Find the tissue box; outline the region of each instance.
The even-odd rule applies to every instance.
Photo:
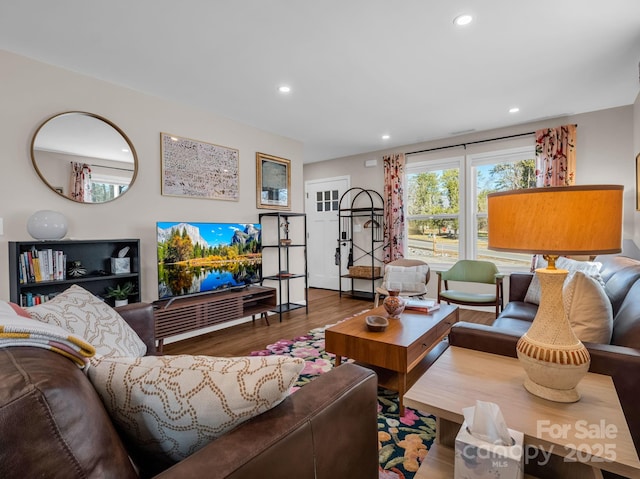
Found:
[[[116,258],[111,257],[111,270],[112,274],[125,274],[130,273],[130,257]]]
[[[510,446],[497,445],[478,439],[469,433],[466,422],[463,422],[455,441],[454,479],[492,479],[496,477],[503,479],[524,479],[524,456],[523,445],[524,433],[508,429],[510,435],[514,443]]]

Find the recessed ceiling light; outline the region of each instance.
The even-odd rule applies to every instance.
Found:
[[[284,85],[278,88],[278,91],[282,93],[289,93],[291,90],[292,89],[288,86]]]
[[[509,113],[516,113],[520,111],[521,110],[517,107],[513,107],[509,109]]]
[[[126,148],[122,148],[122,152],[125,153],[129,153],[130,151],[130,150]]]
[[[462,14],[454,18],[454,24],[460,26],[464,26],[469,24],[472,22],[473,18],[471,15],[467,14]]]
[[[384,134],[383,136],[382,134],[382,139],[385,140],[386,140],[390,139],[390,135],[386,134]]]

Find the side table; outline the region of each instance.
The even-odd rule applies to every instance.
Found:
[[[518,360],[513,358],[453,346],[448,348],[404,396],[405,405],[437,416],[437,438],[425,461],[416,475],[416,479],[447,477],[453,477],[453,447],[456,435],[463,421],[462,409],[474,405],[476,400],[493,402],[499,405],[508,427],[524,432],[524,442],[529,459],[525,461],[525,472],[537,477],[588,478],[602,477],[601,469],[632,478],[640,477],[640,462],[612,380],[609,376],[588,373],[578,385],[582,398],[577,403],[555,403],[530,394],[523,386],[526,375]]]

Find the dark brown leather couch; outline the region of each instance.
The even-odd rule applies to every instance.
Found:
[[[260,478],[264,479],[288,477],[315,479],[343,478],[370,479],[378,475],[377,426],[377,378],[371,370],[352,364],[345,364],[319,377],[290,396],[276,407],[246,422],[175,465],[145,462],[136,452],[135,446],[122,441],[88,378],[72,361],[52,351],[31,347],[0,348],[0,477],[4,479],[21,478],[106,478],[123,479],[155,476],[165,478]],[[117,309],[146,343],[151,354],[155,352],[152,305],[139,303]]]
[[[585,343],[591,355],[590,371],[611,376],[616,387],[636,448],[640,450],[640,406],[638,400],[640,396],[640,261],[622,256],[609,255],[595,257],[595,261],[602,262],[601,274],[605,284],[605,291],[611,301],[614,315],[613,334],[610,344]],[[503,311],[491,326],[460,322],[453,326],[448,341],[453,345],[509,356],[516,357],[515,345],[518,339],[529,327],[537,310],[537,305],[523,302],[533,275],[528,273],[519,273],[510,275],[510,285],[509,302]]]

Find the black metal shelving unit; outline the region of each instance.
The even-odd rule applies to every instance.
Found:
[[[277,260],[278,270],[273,274],[267,274],[263,271],[262,282],[268,281],[277,282],[278,296],[278,303],[272,311],[279,314],[279,320],[282,321],[282,315],[287,312],[301,308],[305,308],[308,314],[308,282],[307,259],[307,226],[305,213],[275,212],[259,214],[259,220],[262,228],[263,240],[262,248],[264,265],[264,256],[267,251],[277,251]],[[305,300],[304,304],[290,301],[291,286],[290,281],[304,278],[304,294]],[[302,221],[303,231],[302,242],[298,236],[290,237],[289,226],[284,227],[283,225],[291,225],[291,221]],[[264,239],[265,228],[274,226],[277,228],[277,241],[274,245],[266,243]],[[291,271],[293,251],[301,249],[303,254],[303,265],[295,265],[295,270]]]
[[[382,278],[383,264],[382,259],[378,257],[378,252],[383,248],[383,231],[384,203],[381,195],[374,190],[355,187],[348,190],[341,196],[339,206],[339,227],[336,254],[336,262],[339,268],[339,287],[340,297],[344,294],[361,299],[373,299],[375,295],[376,281]],[[367,278],[355,273],[358,267],[370,268],[370,274]],[[355,281],[368,283],[366,290],[356,289]],[[344,289],[343,280],[347,280],[349,288]],[[371,231],[370,236],[363,233],[362,229]],[[345,252],[347,252],[347,262],[343,261]]]

